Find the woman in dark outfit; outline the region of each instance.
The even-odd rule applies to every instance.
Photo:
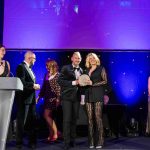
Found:
[[[52,113],[60,103],[60,87],[57,82],[59,74],[58,71],[58,66],[56,62],[56,61],[48,59],[46,63],[47,72],[44,78],[43,84],[41,90],[37,99],[37,101],[41,98],[43,97],[44,99],[44,117],[46,120],[49,127],[49,132],[48,141],[56,141],[58,137],[59,132],[58,132],[56,124],[52,116]]]
[[[4,60],[3,59],[4,55],[5,57],[6,52],[5,47],[2,45],[0,45],[0,77],[8,77],[10,73],[10,66],[8,61]]]
[[[90,78],[89,84],[86,88],[85,93],[85,102],[88,119],[88,130],[89,144],[89,148],[98,148],[96,149],[102,148],[104,142],[103,133],[102,113],[103,103],[104,94],[105,94],[103,85],[107,83],[107,76],[104,67],[100,65],[100,61],[98,57],[95,53],[90,53],[87,55],[86,62],[86,74],[89,75]]]
[[[0,45],[0,77],[9,77],[10,71],[10,66],[8,61],[4,60],[3,59],[6,53],[6,50],[4,46],[2,45]],[[8,133],[8,138],[13,135],[10,134],[12,133],[11,129],[12,131],[11,126],[9,126]]]

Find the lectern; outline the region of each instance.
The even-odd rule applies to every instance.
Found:
[[[0,77],[0,150],[4,150],[5,148],[6,141],[7,135],[10,119],[12,107],[14,99],[16,89],[17,90],[23,90],[23,85],[20,79],[15,77]]]

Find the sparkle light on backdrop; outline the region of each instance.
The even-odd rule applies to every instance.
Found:
[[[3,43],[9,48],[18,48],[51,49],[70,49],[81,48],[88,49],[92,48],[97,49],[103,49],[107,50],[118,49],[139,49],[137,50],[146,49],[150,49],[150,18],[150,4],[149,0],[82,0],[32,0],[28,1],[24,0],[5,0],[4,17],[4,30],[3,35],[4,39]]]
[[[142,100],[143,101],[147,93],[147,82],[150,71],[150,66],[149,68],[150,62],[150,53],[142,52],[114,52],[109,55],[109,74],[108,73],[109,77],[110,75],[112,88],[116,94],[122,104],[134,105],[141,101]]]
[[[144,97],[148,96],[147,95],[147,83],[148,77],[150,74],[150,52],[106,52],[97,52],[97,53],[100,57],[102,65],[106,68],[108,76],[109,82],[112,88],[112,92],[116,95],[115,103],[125,104],[130,105],[135,105],[146,100],[147,101]],[[58,63],[60,68],[58,69],[61,69],[62,65],[64,65],[70,63],[70,57],[66,56],[71,56],[72,52],[48,52],[44,51],[46,52],[36,52],[37,58],[34,68],[33,68],[37,77],[37,83],[38,83],[42,84],[43,78],[46,71],[45,64],[47,58],[55,59]],[[15,75],[15,70],[18,64],[22,61],[24,56],[24,52],[13,51],[9,51],[8,53],[7,51],[6,59],[10,62],[11,66],[11,70],[14,75]],[[83,58],[82,63],[82,67],[85,67],[85,57],[88,52],[81,52],[81,54]],[[16,62],[13,60],[17,60]]]
[[[51,55],[49,51],[66,51],[64,50],[72,51],[76,49],[84,49],[85,51],[91,49],[99,49],[102,53],[102,58],[105,63],[111,82],[112,87],[120,103],[132,105],[136,104],[147,92],[147,80],[149,69],[149,52],[135,52],[123,53],[119,52],[109,53],[104,53],[101,51],[114,50],[135,50],[145,51],[150,49],[150,4],[149,0],[105,0],[32,0],[28,1],[24,0],[5,0],[4,27],[4,44],[7,48],[18,49],[23,49],[28,48],[35,49],[39,49],[47,51],[41,55],[37,52],[38,57],[42,56],[44,58],[40,58],[40,62],[37,62],[38,69],[35,70],[39,77],[39,82],[41,83],[45,67],[44,67],[46,56]],[[59,55],[56,57],[59,62],[60,57]],[[11,68],[15,68],[14,63]],[[59,64],[62,65],[64,60]]]

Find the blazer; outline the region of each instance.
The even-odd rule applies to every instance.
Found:
[[[73,101],[80,100],[79,97],[81,94],[81,89],[80,87],[76,85],[72,85],[72,81],[76,80],[76,78],[74,70],[72,64],[68,65],[63,66],[63,67],[60,73],[58,80],[58,82],[61,88],[61,100],[68,100]],[[83,71],[81,67],[79,70],[82,75]]]
[[[34,82],[35,84],[35,79],[32,74],[25,62],[22,62],[22,63],[18,65],[16,72],[16,76],[20,78],[22,82],[23,86],[23,91],[16,91],[16,99],[18,103],[30,104],[34,104],[33,103],[35,104],[35,91],[33,88]]]
[[[92,73],[90,77],[91,80],[93,84],[90,86],[85,87],[85,101],[88,102],[99,102],[99,101],[103,102],[103,97],[105,93],[105,86],[103,85],[107,84],[107,78],[105,70],[103,75],[102,72],[103,69],[104,71],[104,67],[102,66],[97,66],[97,67]],[[88,76],[89,72],[90,69],[87,69],[86,73]]]

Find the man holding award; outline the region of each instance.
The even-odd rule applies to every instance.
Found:
[[[64,149],[67,150],[71,147],[73,147],[75,146],[76,128],[76,123],[78,118],[79,108],[81,97],[83,98],[83,96],[81,96],[81,89],[79,85],[79,80],[78,80],[83,71],[79,65],[81,61],[81,56],[79,52],[74,52],[71,58],[72,64],[63,66],[63,67],[61,70],[60,75],[58,81],[61,87],[61,95],[63,114],[63,127],[64,145],[65,143]]]

